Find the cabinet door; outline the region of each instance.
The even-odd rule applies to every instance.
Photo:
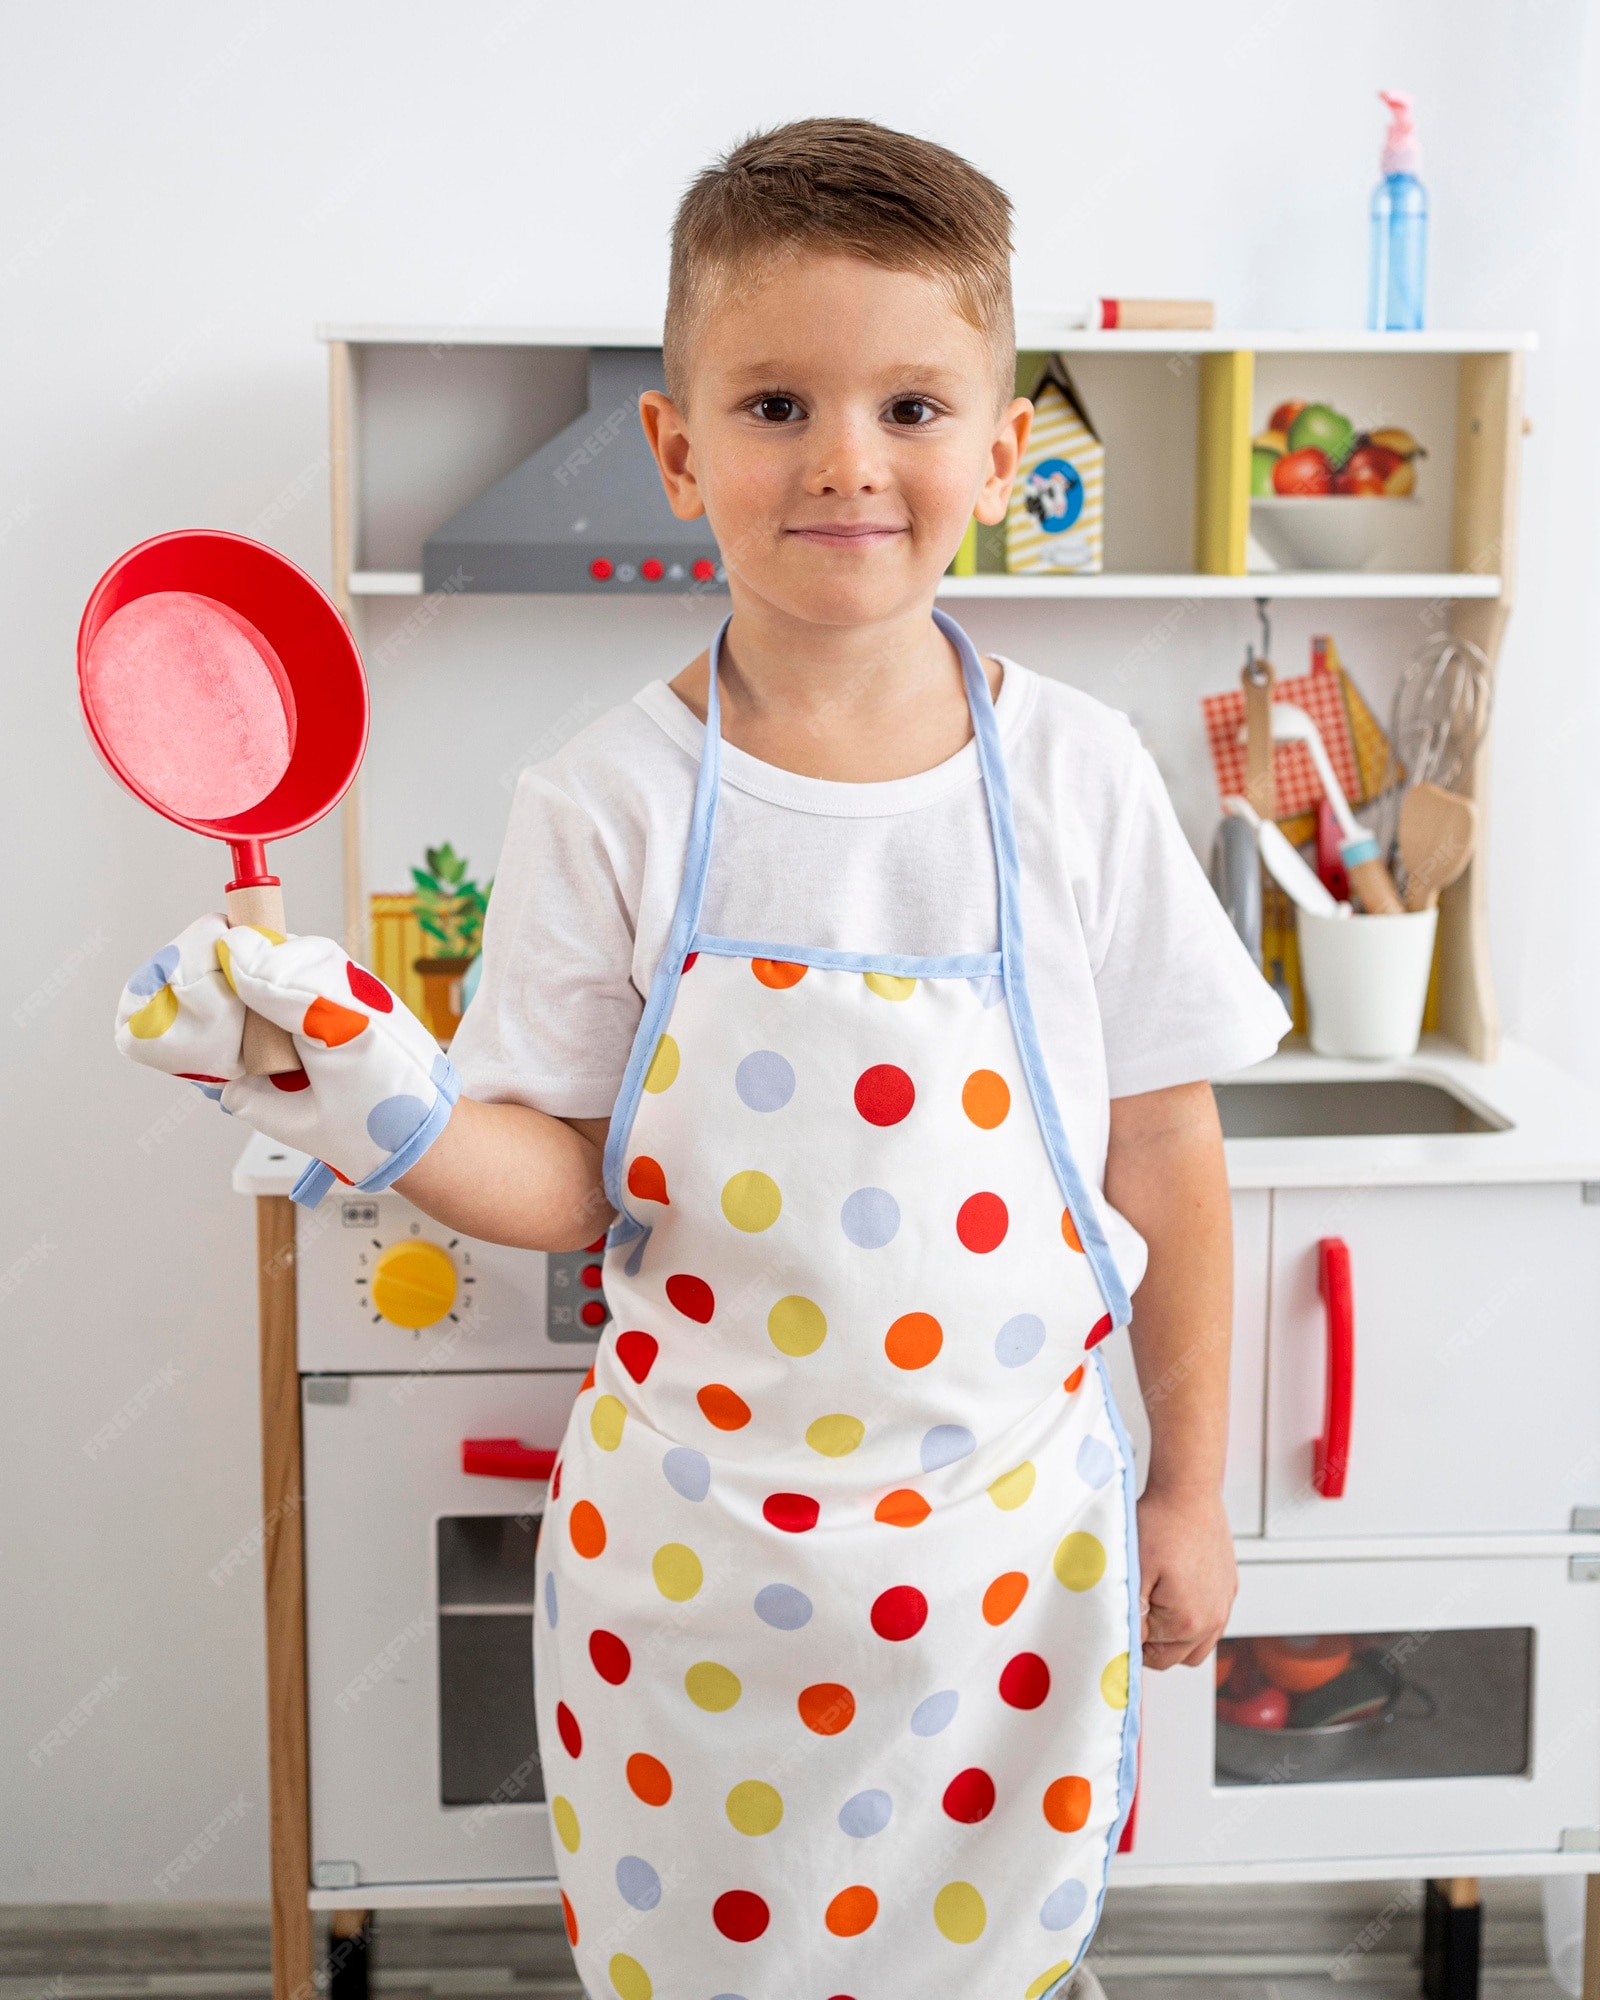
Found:
[[[1262,1507],[1267,1311],[1272,1196],[1266,1191],[1245,1190],[1232,1195],[1234,1250],[1234,1305],[1230,1379],[1230,1422],[1223,1496],[1234,1535],[1254,1538],[1262,1533]],[[1173,1364],[1168,1380],[1140,1386],[1128,1336],[1120,1332],[1104,1349],[1113,1392],[1126,1424],[1134,1452],[1138,1488],[1142,1491],[1148,1464],[1150,1433],[1147,1403],[1169,1392],[1204,1355],[1198,1348]]]
[[[1529,1873],[1561,1849],[1563,1830],[1593,1828],[1600,1817],[1600,1740],[1594,1700],[1595,1665],[1600,1644],[1600,1584],[1570,1581],[1566,1558],[1246,1562],[1227,1641],[1244,1690],[1253,1685],[1239,1663],[1307,1691],[1284,1697],[1277,1728],[1243,1726],[1237,1709],[1219,1711],[1213,1663],[1145,1675],[1139,1812],[1130,1862],[1138,1871],[1265,1862],[1314,1862],[1381,1857],[1391,1873],[1404,1874],[1406,1857],[1527,1853]]]
[[[1233,1193],[1233,1320],[1230,1375],[1229,1438],[1223,1494],[1235,1536],[1258,1536],[1262,1533],[1269,1284],[1274,1197],[1264,1190],[1246,1190]]]
[[[1600,1501],[1600,1209],[1583,1203],[1577,1185],[1278,1191],[1274,1200],[1268,1387],[1266,1533],[1293,1538],[1568,1530],[1573,1506]],[[1353,1309],[1353,1384],[1344,1493],[1326,1498],[1313,1483],[1314,1447],[1328,1417],[1331,1306],[1319,1293],[1319,1241],[1336,1238],[1348,1247]]]
[[[546,1489],[542,1483],[466,1475],[460,1467],[463,1438],[514,1436],[534,1448],[559,1446],[582,1376],[532,1372],[401,1377],[308,1378],[302,1399],[313,1879],[332,1886],[359,1884],[554,1877],[554,1858],[534,1729],[532,1677],[533,1555]]]

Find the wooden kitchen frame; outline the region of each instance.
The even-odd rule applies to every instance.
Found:
[[[1201,573],[1178,562],[1081,578],[947,577],[944,598],[1404,598],[1437,603],[1452,632],[1475,641],[1495,663],[1513,596],[1525,337],[1504,335],[1085,334],[1043,321],[1019,326],[1019,346],[1066,351],[1075,370],[1090,371],[1097,358],[1146,356],[1170,375],[1178,362],[1230,354],[1434,358],[1455,368],[1452,494],[1446,562],[1415,573],[1280,572],[1271,576]],[[313,1911],[332,1912],[334,1990],[349,1994],[364,1988],[367,1913],[385,1905],[554,1901],[544,1884],[471,1884],[432,1896],[417,1888],[312,1890],[300,1389],[296,1350],[295,1209],[283,1192],[256,1192],[271,1836],[274,2000],[310,2000],[316,1981]],[[578,350],[593,344],[654,346],[657,332],[597,329],[511,330],[349,327],[324,331],[329,350],[334,597],[360,638],[363,607],[371,598],[421,595],[420,541],[414,563],[390,541],[372,568],[364,522],[373,467],[363,460],[365,397],[402,349],[433,355],[486,348],[514,358],[531,350]],[[1361,1879],[1427,1869],[1430,1995],[1459,2000],[1476,1990],[1476,1878],[1463,1872],[1472,1857],[1444,1853],[1371,1862],[1191,1871],[1191,1879]],[[1483,841],[1479,858],[1442,902],[1438,1027],[1471,1071],[1497,1060],[1500,1035],[1487,950]],[[369,884],[363,858],[361,781],[342,808],[345,939],[357,957],[365,949]],[[1600,2000],[1600,1880],[1594,1855],[1574,1851],[1536,1856],[1538,1872],[1589,1873],[1585,2000]],[[1112,1880],[1179,1880],[1182,1872],[1140,1871],[1136,1858],[1116,1864]],[[1479,750],[1470,788],[1484,812],[1489,747]],[[1536,1857],[1515,1864],[1485,1856],[1485,1873],[1526,1873]],[[1561,1548],[1600,1556],[1600,1537],[1575,1537]],[[1306,1549],[1307,1561],[1327,1557],[1338,1544]],[[1428,1546],[1449,1555],[1446,1537]],[[1593,1172],[1600,1183],[1599,1132]],[[1581,1164],[1570,1177],[1589,1182]]]

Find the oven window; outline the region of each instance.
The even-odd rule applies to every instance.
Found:
[[[1533,1636],[1530,1627],[1424,1631],[1278,1635],[1223,1640],[1216,1661],[1215,1783],[1224,1786],[1520,1775],[1529,1769]]]
[[[532,1645],[536,1545],[540,1515],[442,1517],[437,1524],[441,1802],[447,1806],[541,1803],[545,1796],[535,1728]]]

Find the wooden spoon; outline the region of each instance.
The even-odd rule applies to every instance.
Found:
[[[1399,845],[1407,876],[1405,903],[1407,911],[1423,911],[1435,906],[1441,893],[1463,874],[1472,856],[1477,838],[1477,808],[1472,800],[1426,781],[1414,785],[1404,796],[1399,819]]]

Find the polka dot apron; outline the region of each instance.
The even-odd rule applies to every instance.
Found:
[[[1095,1346],[1129,1315],[1127,1296],[1069,1148],[1042,1059],[1024,985],[1016,840],[990,692],[970,640],[935,612],[960,654],[998,859],[1001,951],[927,960],[707,936],[699,929],[719,791],[718,636],[689,849],[672,939],[652,987],[610,1131],[606,1182],[620,1214],[608,1237],[604,1280],[614,1316],[568,1422],[538,1546],[537,1716],[568,1935],[588,1994],[621,2000],[894,2000],[972,1992],[990,2000],[1037,2000],[1060,1989],[1091,1937],[1135,1775],[1139,1652],[1130,1450]]]

